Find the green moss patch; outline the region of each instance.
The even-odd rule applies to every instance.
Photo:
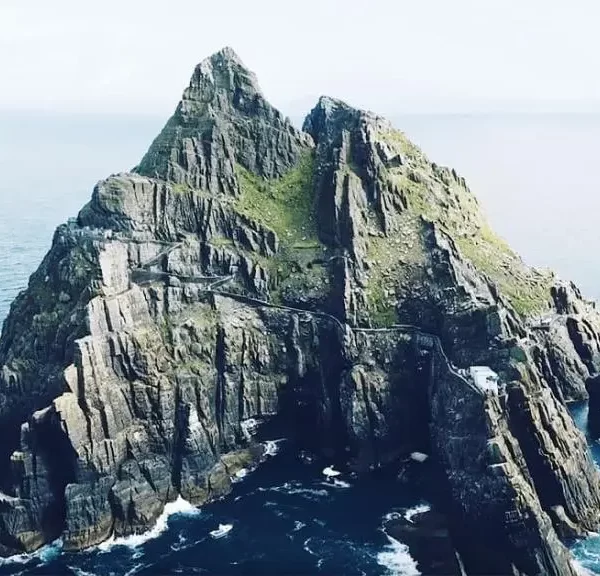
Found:
[[[296,166],[279,179],[268,180],[257,176],[238,165],[237,172],[241,190],[239,196],[234,202],[234,208],[242,215],[274,231],[279,239],[279,248],[277,254],[268,258],[252,253],[251,258],[269,272],[270,280],[270,292],[271,300],[276,303],[283,303],[292,290],[305,291],[313,295],[326,287],[326,271],[319,265],[313,265],[327,256],[327,252],[319,240],[315,212],[315,198],[313,178],[315,160],[313,151],[306,151]]]
[[[179,194],[183,194],[191,191],[191,189],[189,185],[185,183],[181,183],[183,184],[173,184],[171,187],[174,193]]]
[[[309,150],[301,158],[297,166],[278,179],[268,180],[255,175],[238,165],[237,172],[241,188],[241,192],[234,204],[237,211],[251,219],[271,229],[278,235],[280,243],[285,246],[319,246],[314,208],[314,188],[313,184],[314,152]]]
[[[232,248],[236,245],[233,239],[222,236],[212,236],[208,242],[211,245],[217,248]]]

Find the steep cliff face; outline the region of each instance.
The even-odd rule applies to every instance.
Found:
[[[246,68],[236,54],[230,48],[226,48],[198,65],[175,113],[154,142],[135,171],[148,177],[166,180],[218,194],[235,194],[239,192],[239,183],[235,173],[237,164],[256,175],[266,178],[279,178],[296,165],[303,150],[310,146],[310,138],[296,130],[281,114],[266,101],[260,90],[255,75]]]
[[[358,471],[400,460],[415,450],[429,454],[435,463],[441,502],[468,573],[570,574],[570,556],[560,540],[600,525],[600,478],[564,404],[586,396],[585,383],[600,369],[600,317],[572,286],[526,266],[487,226],[476,201],[461,176],[434,164],[383,118],[322,97],[299,132],[263,98],[255,78],[229,48],[199,64],[178,108],[135,171],[101,181],[77,218],[58,228],[50,252],[13,305],[0,340],[0,426],[4,441],[0,453],[0,554],[32,550],[61,535],[67,548],[80,548],[150,527],[167,502],[180,495],[198,505],[227,491],[236,472],[263,459],[265,450],[251,433],[255,420],[279,421],[287,434],[310,449],[344,460]],[[498,374],[498,387],[474,380],[469,367],[484,365]]]

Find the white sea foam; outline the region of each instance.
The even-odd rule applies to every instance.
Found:
[[[76,566],[68,566],[68,568],[74,572],[76,576],[96,576],[96,574],[87,571],[80,568]]]
[[[306,524],[300,521],[296,520],[294,523],[294,530],[292,531],[296,532],[300,530],[306,526]]]
[[[313,489],[305,488],[307,489],[291,489],[285,493],[291,495],[297,495],[302,496],[309,500],[314,501],[319,501],[325,498],[329,497],[329,493],[325,490]]]
[[[409,555],[408,547],[386,534],[389,542],[385,549],[377,554],[377,563],[387,569],[386,573],[395,576],[417,576],[421,574],[418,569],[416,561]]]
[[[135,566],[123,575],[126,576],[132,576],[139,572],[139,571],[147,566],[147,565],[140,563],[133,565]]]
[[[384,549],[377,554],[377,560],[378,564],[386,568],[388,574],[396,576],[416,576],[420,574],[417,563],[410,554],[407,546],[389,535],[383,527],[382,532],[386,535],[388,542]],[[412,522],[412,518],[417,514],[427,511],[431,509],[429,505],[423,503],[408,509],[401,513],[397,511],[391,511],[384,516],[384,523],[395,520],[403,517],[407,520]]]
[[[352,486],[351,484],[347,482],[336,478],[331,485],[338,488],[351,488]]]
[[[238,481],[244,478],[248,475],[249,471],[248,469],[244,468],[242,468],[235,473],[233,481]]]
[[[12,564],[25,564],[38,559],[42,564],[46,564],[50,562],[61,554],[63,546],[62,539],[58,539],[48,544],[36,551],[31,553],[25,553],[11,556],[7,558],[0,558],[0,566]]]
[[[157,520],[153,528],[148,531],[141,534],[136,534],[124,537],[120,537],[116,538],[113,536],[104,542],[93,548],[103,553],[110,551],[114,547],[121,546],[134,549],[142,545],[148,541],[156,538],[168,529],[168,521],[171,516],[180,515],[194,516],[200,514],[200,510],[184,499],[180,496],[174,501],[166,504],[163,511]]]
[[[303,549],[311,555],[314,556],[318,557],[318,556],[309,546],[309,542],[314,538],[310,537],[306,539],[303,544]]]
[[[286,439],[279,439],[277,440],[269,440],[264,443],[265,449],[264,456],[275,456],[279,451],[279,444]]]
[[[600,539],[596,534],[583,540],[578,541],[571,550],[577,563],[578,573],[588,574],[591,572],[585,572],[585,570],[591,571],[595,574],[600,566]]]
[[[404,514],[404,518],[412,523],[412,518],[416,515],[429,511],[431,509],[430,505],[426,504],[420,504],[416,506],[408,509]]]
[[[583,566],[579,561],[575,559],[571,559],[571,565],[578,576],[593,576],[594,573],[590,570]]]
[[[256,433],[259,426],[261,422],[257,419],[253,418],[248,418],[250,419],[243,420],[240,425],[243,433],[247,440],[251,440]]]
[[[185,544],[187,543],[187,539],[182,533],[178,534],[178,542],[171,545],[170,547],[173,551],[177,551],[182,549],[186,547]]]
[[[329,497],[329,493],[326,489],[306,488],[301,485],[302,484],[287,482],[281,486],[272,487],[267,490],[282,493],[289,495],[300,495],[308,497],[310,499],[319,499]]]

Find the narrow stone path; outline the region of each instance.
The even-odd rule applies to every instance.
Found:
[[[157,263],[164,257],[174,250],[182,246],[184,242],[178,242],[169,246],[165,249],[160,252],[149,260],[141,264],[138,268],[146,270],[153,265]]]
[[[250,297],[221,290],[216,290],[209,288],[205,291],[231,298],[252,306],[258,306],[289,311],[296,313],[302,313],[325,318],[332,321],[341,329],[344,334],[349,330],[355,333],[380,333],[409,332],[428,339],[432,340],[436,350],[443,360],[448,371],[454,376],[459,379],[472,390],[478,394],[484,396],[483,391],[459,372],[452,364],[444,351],[440,338],[435,334],[424,332],[417,325],[400,324],[387,328],[365,328],[355,327],[342,322],[334,316],[325,312],[312,311],[283,305],[278,305]],[[230,276],[228,280],[233,279]]]
[[[166,279],[173,276],[183,282],[206,282],[212,280],[211,284],[200,291],[230,298],[254,307],[263,307],[287,311],[300,314],[307,314],[332,321],[345,335],[348,330],[354,333],[381,333],[408,332],[431,340],[435,349],[444,362],[448,371],[476,393],[483,396],[484,392],[464,376],[453,366],[444,350],[439,336],[422,331],[417,325],[399,324],[384,328],[366,328],[356,327],[343,322],[335,316],[326,312],[316,311],[276,304],[245,295],[218,289],[218,287],[228,283],[234,279],[235,274],[221,277],[189,277],[163,272],[151,272],[146,269],[183,243],[176,243],[145,263],[139,268],[131,271],[132,281],[135,272],[148,274],[158,279]]]

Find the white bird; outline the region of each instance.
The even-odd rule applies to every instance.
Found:
[[[331,478],[341,475],[341,472],[340,472],[336,470],[331,466],[329,466],[325,468],[322,472],[326,477]]]

